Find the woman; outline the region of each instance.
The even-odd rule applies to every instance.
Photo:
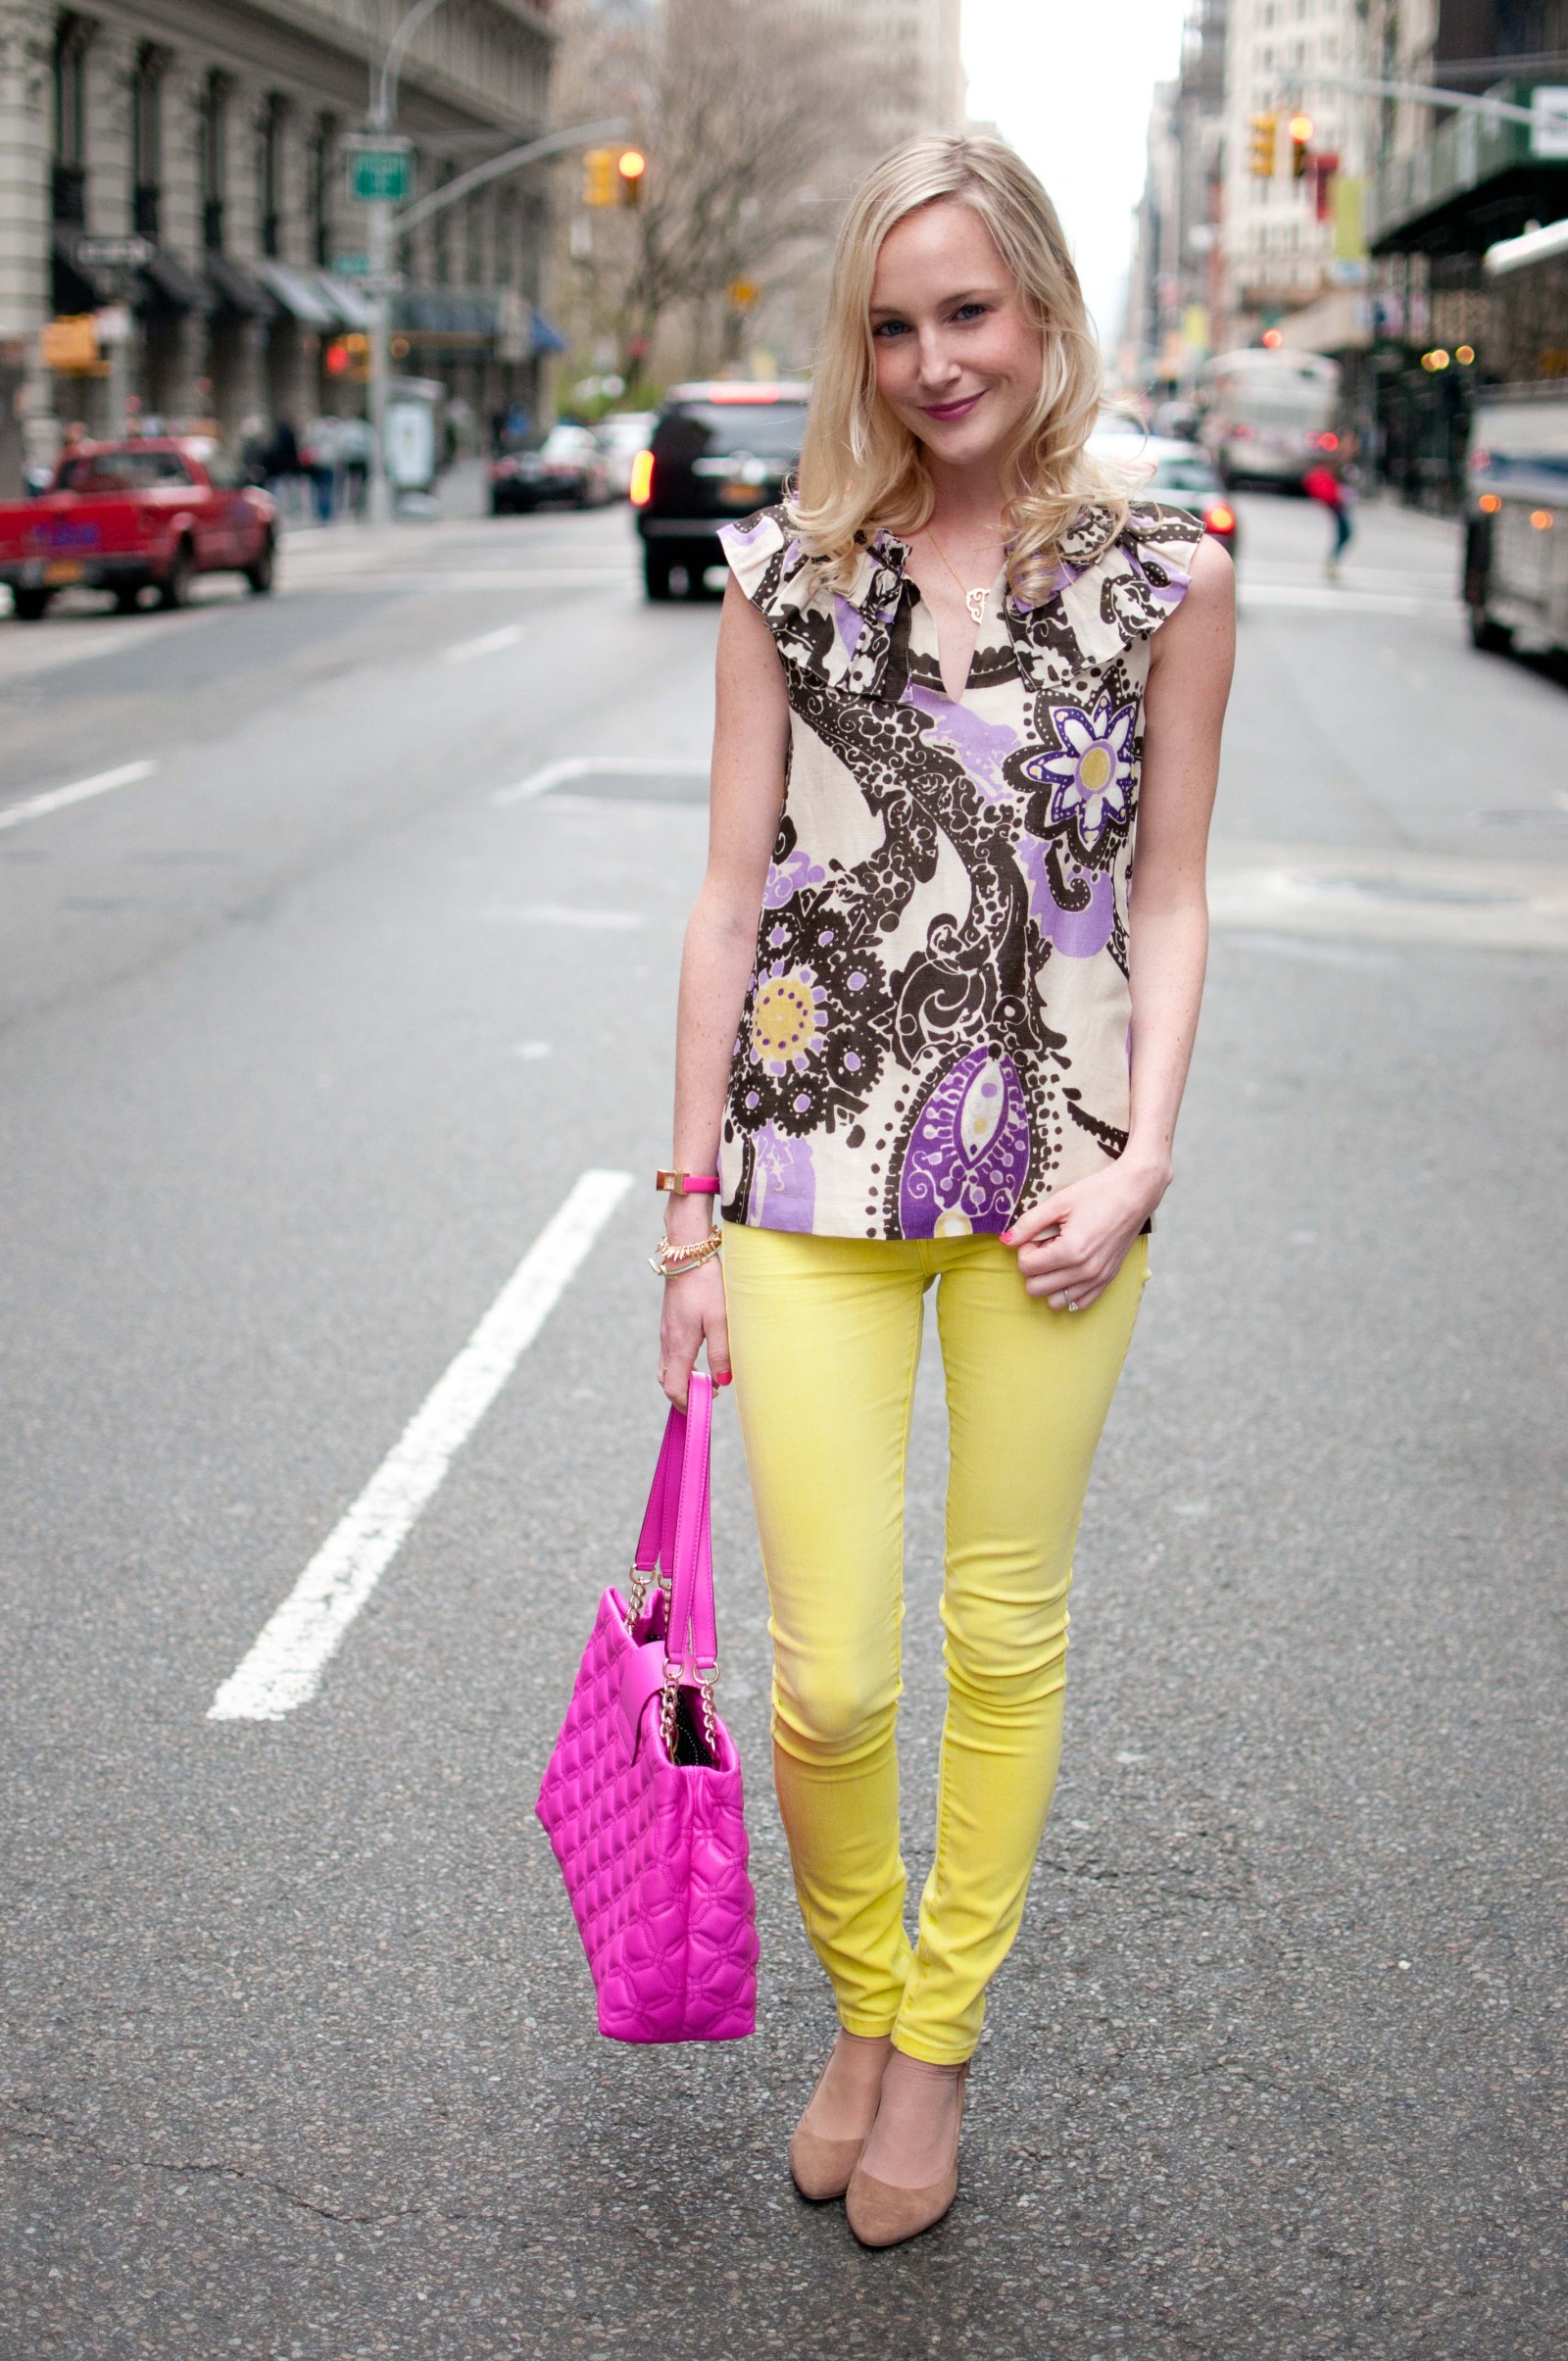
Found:
[[[842,227],[796,497],[725,532],[731,573],[720,626],[710,865],[687,934],[682,976],[661,1380],[677,1403],[701,1349],[720,1383],[733,1369],[772,1603],[774,1772],[804,1921],[836,1997],[840,2033],[790,2146],[795,2182],[809,2198],[844,2194],[861,2242],[890,2245],[932,2225],[954,2200],[964,2074],[980,2033],[986,1988],[1016,1934],[1058,1763],[1070,1559],[1093,1456],[1130,1337],[1193,1042],[1207,942],[1202,867],[1234,638],[1230,563],[1190,514],[1133,501],[1085,458],[1101,386],[1097,352],[1056,217],[1036,178],[999,143],[931,137],[908,142],[872,171]],[[944,1614],[948,1688],[935,1856],[912,1947],[905,1927],[896,1749],[905,1455],[925,1289],[936,1280],[952,1444]],[[1140,820],[1134,919],[1128,898],[1134,819]]]

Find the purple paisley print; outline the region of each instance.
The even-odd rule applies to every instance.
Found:
[[[920,1107],[904,1158],[900,1187],[900,1233],[906,1239],[1001,1232],[1007,1226],[1018,1204],[1030,1164],[1030,1131],[1027,1109],[1018,1075],[1010,1060],[980,1048],[961,1060],[944,1076]]]
[[[790,709],[787,782],[733,1056],[720,1145],[723,1216],[767,1227],[865,1239],[944,1239],[1003,1231],[1017,1211],[1120,1155],[1128,1126],[1129,914],[1151,636],[1183,597],[1203,527],[1191,513],[1134,500],[1125,518],[1086,507],[1049,563],[1020,568],[987,600],[962,695],[947,695],[934,614],[906,573],[909,546],[888,531],[873,536],[832,583],[780,506],[720,532],[730,566],[775,640]]]

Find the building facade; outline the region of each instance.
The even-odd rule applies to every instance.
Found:
[[[1369,103],[1364,97],[1336,85],[1336,78],[1367,75],[1371,18],[1367,0],[1230,0],[1224,111],[1221,267],[1219,277],[1220,333],[1226,348],[1244,346],[1276,328],[1285,344],[1345,357],[1365,351],[1372,339],[1361,212],[1368,160]],[[1293,138],[1292,123],[1305,122],[1305,137]]]
[[[248,423],[362,408],[367,303],[340,265],[365,253],[366,215],[348,196],[345,139],[365,123],[370,80],[407,0],[96,0],[81,10],[35,0],[0,0],[0,480],[14,489],[24,467],[49,461],[67,421],[108,423],[108,360],[63,372],[46,366],[49,321],[128,311],[125,373],[133,415],[173,424],[203,420],[236,441]],[[549,216],[542,170],[495,183],[423,226],[397,255],[407,284],[394,309],[394,359],[407,373],[439,377],[479,416],[508,400],[535,401],[540,355],[552,339],[537,312]],[[398,127],[414,139],[417,194],[545,128],[555,41],[547,0],[451,0],[418,32],[403,66]],[[149,251],[131,270],[104,263],[87,241],[135,234]]]
[[[1145,188],[1136,218],[1136,235],[1121,356],[1122,376],[1167,394],[1187,391],[1212,349],[1219,293],[1228,0],[1196,0],[1188,16],[1179,76],[1156,86],[1151,117]]]
[[[1489,250],[1568,215],[1568,0],[1369,0],[1387,77],[1504,98],[1532,112],[1533,122],[1498,121],[1404,101],[1380,107],[1367,222],[1376,271],[1378,428],[1385,473],[1411,503],[1447,510],[1460,503],[1471,409],[1482,386],[1568,379],[1568,260],[1560,250],[1496,274],[1486,266]]]

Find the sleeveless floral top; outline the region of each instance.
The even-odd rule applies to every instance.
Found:
[[[791,719],[786,794],[731,1070],[720,1150],[723,1218],[782,1230],[886,1241],[1004,1231],[1015,1213],[1123,1153],[1129,1117],[1128,910],[1151,635],[1183,598],[1202,525],[1191,513],[1141,500],[1107,547],[1105,513],[1088,509],[1063,542],[1055,582],[1036,604],[1016,600],[998,576],[960,700],[943,688],[933,614],[906,572],[908,545],[884,533],[864,552],[848,592],[828,590],[777,507],[720,531],[730,566],[772,631],[786,673]]]

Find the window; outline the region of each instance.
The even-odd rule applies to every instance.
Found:
[[[258,226],[262,254],[272,259],[280,254],[283,162],[286,101],[275,92],[268,98],[261,121],[258,179],[260,220]]]
[[[130,492],[163,485],[189,484],[192,479],[189,469],[179,453],[157,450],[104,452],[67,463],[60,473],[58,488],[85,494]]]
[[[163,171],[162,110],[164,55],[152,47],[144,47],[137,55],[131,83],[132,204],[134,231],[155,239],[160,233],[161,193]]]
[[[86,135],[86,60],[92,28],[84,20],[68,14],[61,19],[57,32],[54,61],[54,144],[52,205],[54,221],[73,226],[85,225]]]
[[[436,286],[444,287],[452,283],[451,226],[454,208],[448,207],[431,218],[432,275]],[[449,162],[441,166],[439,184],[444,185],[455,176],[455,167]]]
[[[310,205],[313,260],[323,268],[331,263],[332,177],[337,130],[336,118],[324,114],[318,118],[311,149]]]
[[[199,130],[199,171],[203,246],[209,251],[221,251],[224,240],[224,205],[226,185],[226,143],[228,85],[226,77],[216,71],[209,76],[201,101]]]

